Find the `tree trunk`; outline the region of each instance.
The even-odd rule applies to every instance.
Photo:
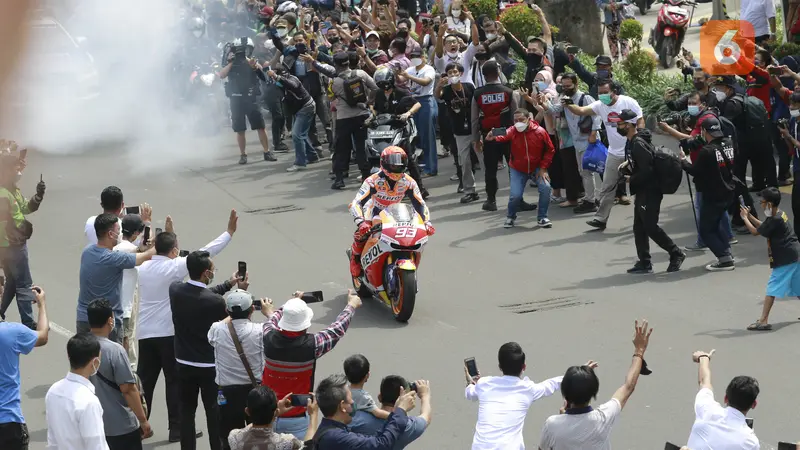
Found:
[[[597,55],[605,53],[603,43],[603,32],[601,14],[595,0],[537,0],[537,3],[545,13],[549,23],[558,27],[560,40],[569,42],[573,45],[580,47],[586,53]]]

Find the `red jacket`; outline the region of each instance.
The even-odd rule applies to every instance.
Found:
[[[759,67],[754,67],[751,73],[747,76],[746,80],[748,84],[747,91],[746,90],[747,95],[759,98],[763,102],[768,114],[771,114],[771,106],[770,91],[772,88],[768,71]]]
[[[552,161],[555,152],[553,144],[546,130],[534,121],[529,121],[528,127],[523,133],[518,132],[514,126],[507,128],[505,136],[495,136],[496,142],[511,142],[511,155],[509,163],[510,167],[520,172],[531,174],[535,172],[538,168],[548,169]]]

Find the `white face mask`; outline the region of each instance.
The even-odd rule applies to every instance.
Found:
[[[791,117],[795,118],[800,117],[800,110],[790,110],[790,113]]]
[[[282,38],[286,36],[288,32],[289,31],[285,28],[279,28],[278,30],[277,28],[277,33],[278,37]]]
[[[496,38],[498,36],[494,33],[487,33],[486,36],[487,40],[492,40]]]
[[[459,9],[452,9],[451,12],[452,17],[457,18],[458,18],[461,16],[461,12],[463,12]]]
[[[460,77],[458,76],[453,76],[449,77],[449,83],[452,84],[458,84],[460,81]]]
[[[522,132],[526,130],[529,124],[527,121],[525,122],[516,122],[514,125],[517,131]]]
[[[715,91],[714,93],[717,101],[720,102],[722,102],[726,100],[727,98],[727,96],[725,92],[719,91]]]
[[[195,30],[194,29],[193,34],[196,38],[200,38],[203,34],[203,31],[201,30]]]
[[[459,52],[457,51],[453,51],[455,52],[447,52],[447,56],[449,56],[451,58],[457,58],[459,56]]]
[[[416,67],[422,64],[422,59],[420,58],[413,58],[409,60],[411,61],[412,66]]]
[[[764,211],[765,216],[767,217],[771,217],[774,215],[774,211],[772,208],[768,207],[766,207]]]

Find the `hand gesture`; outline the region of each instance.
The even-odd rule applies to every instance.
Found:
[[[740,204],[740,217],[744,220],[750,221],[749,220],[749,208],[745,206],[741,206]]]
[[[597,368],[599,364],[596,361],[590,360],[583,366],[586,366],[592,369],[593,369]]]
[[[273,305],[273,301],[269,298],[262,298],[258,300],[260,302],[261,306],[261,312],[265,317],[269,317],[272,315],[274,307]]]
[[[633,340],[634,347],[637,352],[643,354],[646,350],[648,346],[649,342],[650,335],[652,334],[653,329],[648,327],[648,323],[646,319],[642,319],[641,327],[638,320],[635,321],[635,334]]]
[[[227,231],[230,235],[232,235],[236,232],[238,224],[238,217],[237,213],[235,209],[232,209],[229,218],[228,222]]]
[[[525,101],[533,105],[534,104],[534,100],[532,96],[530,95],[530,91],[524,87],[520,87],[519,90],[520,95],[523,99]]]
[[[169,232],[174,232],[174,223],[172,218],[169,215],[166,217],[164,231]]]
[[[245,290],[249,287],[249,272],[246,272],[244,278],[239,277],[238,271],[235,271],[230,279],[231,284],[236,286],[240,289]]]
[[[416,392],[412,391],[405,392],[405,388],[401,387],[400,394],[395,404],[395,408],[402,409],[407,412],[411,410],[415,407],[415,402]]]
[[[464,6],[463,7],[463,11],[465,15],[466,18],[472,23],[474,23],[474,18],[472,13],[466,9],[466,5]]]
[[[466,380],[467,384],[476,384],[477,382],[480,378],[480,373],[474,377],[470,376],[469,372],[465,366],[464,369]]]
[[[366,57],[366,52],[364,47],[362,46],[356,46],[356,52],[359,56],[360,57]]]
[[[291,401],[291,397],[292,393],[289,393],[283,398],[278,402],[277,409],[277,416],[281,416],[292,408]]]
[[[354,290],[350,289],[348,291],[348,303],[347,301],[348,306],[353,307],[351,308],[357,309],[362,306],[362,302],[361,298],[357,295],[356,294]]]
[[[421,399],[426,397],[430,395],[430,382],[426,380],[416,380],[417,391],[416,389],[417,394]]]
[[[448,28],[442,24],[439,27],[438,32],[438,36],[441,38],[445,38],[443,37],[447,34]]]
[[[45,304],[46,296],[45,297],[45,292],[41,287],[37,286],[32,286],[32,290],[34,294],[34,303],[35,303],[41,306]]]
[[[693,362],[698,363],[699,363],[701,357],[709,357],[709,361],[715,352],[715,349],[713,349],[709,352],[699,351],[695,351],[692,356],[692,358]]]
[[[140,206],[141,216],[142,220],[146,223],[151,221],[152,219],[152,208],[148,203],[144,203]]]

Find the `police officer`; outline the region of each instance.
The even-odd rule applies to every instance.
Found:
[[[265,161],[278,161],[269,150],[269,144],[265,129],[265,123],[257,101],[259,94],[259,80],[266,81],[262,67],[251,57],[254,47],[252,39],[245,37],[234,39],[226,58],[228,63],[219,73],[220,79],[231,78],[226,85],[226,92],[229,96],[233,130],[237,135],[237,141],[240,152],[239,164],[247,164],[245,131],[246,127],[246,118],[250,124],[251,130],[256,130],[263,149],[263,156]]]

